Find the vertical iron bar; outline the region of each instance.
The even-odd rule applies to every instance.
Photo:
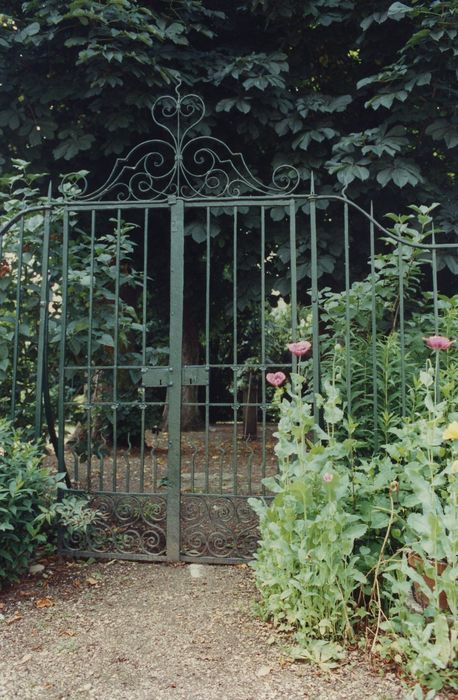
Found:
[[[206,289],[205,312],[205,362],[207,371],[209,372],[210,358],[210,282],[211,278],[210,273],[211,237],[211,216],[210,207],[206,207]],[[209,418],[210,390],[210,376],[205,389],[205,482],[204,489],[207,494],[209,491]]]
[[[405,324],[404,301],[404,277],[403,260],[402,245],[398,244],[398,260],[399,282],[399,316],[400,350],[400,371],[401,393],[401,413],[404,417],[406,413],[406,388],[405,365]]]
[[[144,215],[143,248],[144,259],[143,276],[142,301],[142,366],[146,367],[146,336],[147,314],[147,278],[148,256],[148,238],[149,216],[149,210],[145,207]],[[145,465],[145,423],[146,417],[145,392],[145,388],[141,388],[141,423],[140,446],[140,480],[139,489],[142,494],[144,491]]]
[[[37,368],[36,393],[35,420],[35,438],[38,439],[41,434],[43,403],[43,366],[45,355],[45,348],[44,346],[46,335],[48,292],[49,250],[50,244],[50,223],[51,213],[49,209],[44,213],[44,228],[41,273],[40,302],[38,341]],[[51,198],[51,182],[48,192],[48,202]]]
[[[313,366],[313,390],[314,396],[320,391],[320,352],[319,329],[319,310],[318,287],[318,260],[316,214],[316,204],[314,182],[314,176],[312,172],[311,176],[310,203],[310,225],[311,237],[310,241],[311,251],[311,302],[312,316],[313,356],[312,360]],[[319,424],[319,411],[314,397],[314,418],[316,424]]]
[[[61,322],[60,335],[59,358],[59,378],[58,401],[58,455],[59,471],[65,471],[65,459],[64,455],[65,443],[65,363],[66,341],[67,308],[68,286],[69,228],[69,210],[65,207],[63,214],[63,230],[62,253],[62,282],[61,305]],[[76,480],[78,475],[74,475]]]
[[[346,320],[345,327],[345,347],[346,369],[345,373],[346,378],[347,409],[349,417],[352,412],[352,398],[351,385],[352,381],[351,370],[352,372],[351,363],[350,330],[351,323],[350,310],[350,301],[349,297],[350,291],[350,284],[349,229],[349,211],[348,202],[345,200],[344,209],[344,254],[345,276],[345,316]]]
[[[265,206],[261,206],[261,299],[261,369],[261,392],[262,414],[262,446],[261,479],[266,478],[266,378],[266,354],[265,331],[265,309],[266,309],[265,274]],[[262,484],[262,494],[266,492],[264,484]]]
[[[19,346],[20,340],[19,336],[20,320],[20,309],[22,294],[22,286],[21,282],[23,261],[23,254],[24,222],[24,216],[22,216],[20,220],[19,242],[17,275],[16,292],[16,311],[14,336],[13,359],[12,382],[11,411],[11,420],[14,421],[16,409],[17,373],[19,354]]]
[[[438,294],[437,265],[437,252],[435,247],[436,243],[434,225],[433,223],[432,228],[432,240],[431,238],[432,246],[431,255],[432,275],[433,297],[434,325],[436,336],[439,332],[439,317]],[[435,392],[436,400],[440,401],[440,369],[438,372],[439,366],[439,354],[436,350],[436,356],[437,362],[436,362],[435,385]]]
[[[431,238],[432,246],[431,255],[432,275],[433,297],[434,322],[435,326],[435,334],[437,335],[439,332],[439,313],[438,300],[437,259],[437,252],[435,247],[436,243],[434,225],[432,231],[432,240]]]
[[[181,387],[182,365],[184,266],[184,200],[178,199],[170,205],[171,219],[171,268],[170,321],[170,354],[169,358],[171,379],[168,393],[169,401],[168,424],[168,479],[167,502],[167,559],[173,561],[180,560],[180,502],[181,480],[181,407],[182,391]]]
[[[291,330],[293,343],[297,340],[297,258],[296,235],[296,212],[295,201],[292,199],[289,206],[289,225],[290,247],[290,264],[291,286]],[[292,357],[292,366],[293,372],[297,372],[297,358],[294,354]]]
[[[90,253],[90,275],[89,298],[89,318],[88,329],[87,352],[87,463],[88,467],[87,478],[87,484],[88,490],[91,490],[92,452],[92,391],[91,387],[92,383],[92,341],[93,319],[94,286],[95,246],[95,237],[96,215],[95,210],[91,210],[91,230]]]
[[[114,344],[113,353],[113,381],[112,400],[113,422],[113,449],[112,472],[112,488],[115,493],[117,490],[117,420],[118,398],[118,375],[119,331],[119,316],[120,294],[120,265],[121,243],[121,210],[118,208],[117,213],[116,240],[116,255],[115,304],[114,325],[113,340]]]
[[[371,202],[370,213],[371,217],[370,226],[370,259],[371,281],[371,331],[372,377],[373,407],[373,436],[374,438],[373,445],[375,451],[378,447],[378,396],[377,373],[377,330],[376,307],[376,283],[375,260],[375,230],[373,220],[374,213],[373,210],[373,202]]]
[[[237,494],[237,471],[238,467],[237,460],[237,426],[238,408],[237,404],[238,394],[238,346],[237,323],[237,246],[238,210],[236,206],[233,209],[233,368],[233,461],[233,493]]]

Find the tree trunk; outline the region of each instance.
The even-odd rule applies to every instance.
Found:
[[[182,365],[195,365],[199,364],[200,356],[200,348],[197,325],[189,312],[188,314],[187,303],[185,298],[184,310],[183,333]],[[194,405],[184,405],[197,403],[199,387],[195,385],[191,385],[182,387],[182,405],[181,418],[183,431],[201,430],[204,424],[198,406]]]
[[[200,347],[197,324],[194,319],[191,311],[185,297],[184,304],[183,329],[182,365],[195,365],[199,364],[200,356]],[[182,387],[182,396],[181,427],[182,431],[188,431],[201,430],[204,426],[204,422],[198,406],[189,404],[196,404],[198,400],[198,395],[199,387],[195,385],[191,385]],[[167,431],[168,421],[168,401],[164,407],[162,419],[162,429]]]

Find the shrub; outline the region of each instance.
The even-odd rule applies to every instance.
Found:
[[[368,455],[366,444],[355,439],[356,423],[347,414],[338,387],[341,346],[336,345],[332,376],[323,379],[323,395],[314,397],[323,413],[324,430],[313,423],[311,397],[303,392],[309,360],[299,363],[300,374],[291,374],[291,384],[276,390],[281,396],[276,451],[280,467],[278,476],[263,481],[275,495],[271,505],[251,498],[250,503],[259,516],[261,537],[254,566],[263,615],[296,634],[296,656],[310,659],[342,655],[342,644],[366,637],[371,651],[402,665],[408,675],[434,692],[444,687],[458,688],[456,657],[457,650],[458,494],[458,402],[456,384],[458,365],[454,343],[439,335],[424,339],[435,354],[415,380],[415,408],[410,416],[397,415],[377,453]]]
[[[53,475],[42,463],[42,454],[38,444],[24,441],[21,432],[12,428],[8,420],[2,419],[0,423],[0,588],[2,583],[16,580],[19,575],[26,570],[37,546],[46,542],[47,536],[44,530],[46,523],[50,523],[53,517],[53,504],[57,490],[61,484],[62,475]]]

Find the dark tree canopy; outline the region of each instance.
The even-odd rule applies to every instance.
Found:
[[[5,1],[2,5],[0,45],[0,122],[3,168],[8,172],[11,158],[20,157],[52,175],[85,167],[100,181],[114,158],[151,134],[152,124],[148,108],[159,94],[169,91],[177,77],[206,100],[209,113],[200,128],[222,137],[245,156],[262,178],[269,179],[273,166],[290,161],[300,170],[305,192],[313,169],[321,191],[335,191],[346,185],[352,198],[375,199],[377,211],[400,210],[411,202],[441,201],[441,226],[449,233],[456,231],[458,216],[456,181],[458,169],[458,0],[392,2],[388,0],[250,0],[226,3],[221,0],[141,0]]]

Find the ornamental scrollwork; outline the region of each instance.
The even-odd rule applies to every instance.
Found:
[[[153,494],[102,493],[89,495],[74,491],[86,500],[89,496],[88,507],[97,512],[97,518],[83,531],[68,530],[63,532],[60,551],[68,555],[121,558],[140,558],[152,561],[167,554],[166,533],[167,503],[165,495]],[[258,539],[258,518],[249,505],[246,497],[202,494],[182,494],[180,526],[181,534],[181,554],[187,557],[198,559],[203,557],[218,560],[231,559],[250,560],[256,550]]]
[[[195,494],[182,495],[181,504],[181,549],[183,554],[188,557],[209,557],[221,560],[229,558],[244,559],[251,559],[257,547],[259,534],[257,517],[249,505],[245,497]]]
[[[300,177],[296,167],[288,165],[280,165],[273,171],[271,185],[266,185],[253,174],[241,153],[233,151],[224,141],[207,134],[199,134],[198,126],[202,121],[206,112],[202,98],[195,94],[180,95],[180,81],[175,90],[176,95],[161,96],[156,99],[151,110],[153,122],[163,133],[161,138],[154,138],[143,142],[136,146],[124,157],[117,160],[109,176],[103,185],[92,192],[88,191],[87,173],[65,175],[59,188],[65,199],[89,202],[95,202],[103,200],[122,202],[141,202],[164,201],[171,196],[181,197],[185,199],[210,198],[237,198],[243,196],[283,196],[292,194],[299,184]]]

